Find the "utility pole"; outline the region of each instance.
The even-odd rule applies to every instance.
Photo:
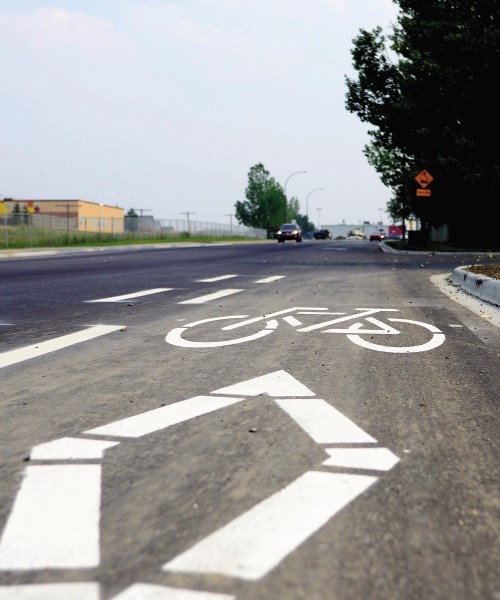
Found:
[[[54,206],[61,207],[66,207],[67,228],[68,246],[70,243],[70,203],[65,203],[67,204],[57,204]],[[78,210],[78,208],[79,204],[77,204],[76,207]],[[78,213],[78,211],[77,209],[77,213]]]
[[[225,216],[228,216],[230,220],[230,234],[232,234],[232,217],[235,215],[231,214],[225,214]]]
[[[179,214],[183,214],[186,215],[187,219],[187,232],[190,233],[190,223],[189,216],[192,214],[197,214],[194,212],[182,212]]]
[[[142,219],[144,211],[145,212],[151,212],[151,209],[133,208],[129,209],[131,210],[138,211],[140,212],[140,216]]]
[[[143,213],[146,212],[151,212],[151,209],[136,208],[132,208],[129,210],[139,211],[140,213],[139,217],[140,219],[138,223],[139,225],[139,230],[144,230],[144,227],[142,227],[143,223]]]

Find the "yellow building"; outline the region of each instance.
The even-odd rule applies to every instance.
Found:
[[[49,218],[51,227],[57,227],[59,223],[62,228],[69,228],[73,231],[109,233],[124,233],[124,208],[82,200],[70,199],[53,200],[49,199],[30,200],[24,199],[5,198],[1,203],[1,213],[7,216],[11,216],[17,213],[22,215],[31,214],[33,224],[45,225]]]

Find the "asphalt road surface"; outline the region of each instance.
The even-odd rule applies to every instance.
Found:
[[[472,600],[499,600],[499,557],[498,386],[500,335],[494,307],[462,303],[445,277],[457,266],[475,263],[473,255],[414,256],[383,253],[366,240],[207,245],[61,255],[0,261],[0,600]]]

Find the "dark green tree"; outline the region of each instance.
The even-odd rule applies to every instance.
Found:
[[[21,223],[22,219],[21,210],[19,202],[16,201],[13,206],[12,213],[13,219],[12,219],[14,224],[16,225]]]
[[[288,201],[286,215],[287,213],[287,219],[286,217],[287,222],[296,222],[298,223],[301,217],[300,212],[300,205],[299,200],[295,197],[293,197]]]
[[[246,200],[235,202],[235,216],[239,223],[251,227],[266,229],[269,234],[273,234],[279,228],[282,223],[284,208],[286,200],[283,189],[270,175],[261,162],[251,167],[248,173],[248,183],[245,192]]]
[[[370,142],[364,150],[368,160],[395,195],[389,204],[401,203],[401,210],[420,219],[424,230],[445,224],[449,226],[450,240],[469,243],[491,241],[496,233],[493,220],[485,219],[485,215],[494,211],[500,195],[500,163],[496,146],[499,129],[499,114],[494,86],[500,67],[500,2],[485,0],[394,0],[401,10],[390,35],[386,38],[379,27],[371,31],[361,30],[351,51],[353,67],[358,73],[357,80],[346,77],[346,109],[374,127],[369,130]],[[422,168],[434,175],[430,198],[416,196],[417,183],[413,179]],[[479,206],[483,207],[482,211],[472,209]]]
[[[296,220],[302,231],[303,235],[305,239],[312,237],[312,235],[316,228],[314,223],[313,223],[308,219],[307,215],[298,215]]]

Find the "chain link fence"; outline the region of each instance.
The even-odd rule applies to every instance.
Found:
[[[222,238],[267,239],[267,230],[238,225],[204,222],[187,219],[169,220],[158,220],[149,216],[127,217],[119,219],[95,217],[55,216],[33,213],[20,213],[0,216],[0,248],[40,247],[102,243],[116,241],[129,241],[167,240],[197,238]]]

